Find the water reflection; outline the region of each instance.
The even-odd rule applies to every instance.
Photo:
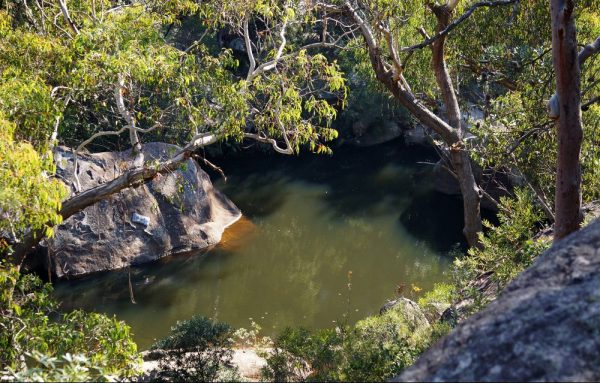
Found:
[[[286,158],[270,156],[234,159],[221,164],[228,176],[228,183],[215,182],[243,211],[247,217],[227,231],[222,245],[203,255],[180,256],[130,270],[137,304],[132,304],[129,296],[127,271],[118,271],[75,281],[67,281],[57,285],[57,294],[66,307],[82,307],[115,314],[131,325],[141,348],[147,347],[153,339],[164,336],[175,322],[199,313],[239,326],[248,326],[251,317],[271,334],[287,326],[324,327],[341,320],[352,322],[374,312],[393,294],[397,285],[415,285],[426,289],[442,279],[449,260],[444,255],[451,245],[460,240],[460,232],[450,231],[443,227],[460,227],[460,202],[451,198],[444,198],[433,192],[427,172],[415,165],[415,156],[428,154],[411,152],[396,143],[369,149],[337,151],[333,157],[314,157]],[[403,224],[418,226],[422,221],[426,236],[420,237]]]

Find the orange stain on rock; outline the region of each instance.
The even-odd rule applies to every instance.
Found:
[[[227,251],[236,251],[247,243],[257,232],[258,228],[251,220],[244,216],[242,216],[239,220],[227,228],[224,232],[221,240],[217,246],[217,248]]]

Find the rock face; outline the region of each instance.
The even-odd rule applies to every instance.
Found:
[[[571,235],[559,242],[539,257],[531,267],[510,283],[500,296],[485,309],[464,321],[447,336],[422,355],[415,365],[405,371],[393,381],[600,381],[600,219],[580,231]]]
[[[213,187],[207,174],[199,168],[193,160],[188,160],[176,172],[160,176],[141,186],[126,189],[73,215],[55,229],[55,236],[47,242],[51,269],[57,277],[77,276],[94,272],[115,269],[156,260],[167,255],[205,249],[218,243],[225,228],[239,219],[241,214],[238,208],[221,193]],[[78,155],[79,177],[82,190],[110,181],[127,169],[132,167],[133,160],[130,151]],[[56,149],[57,174],[69,183],[74,191],[73,164],[73,152],[65,147]],[[148,166],[152,161],[169,157],[180,149],[176,146],[160,143],[150,143],[143,146],[144,158]]]

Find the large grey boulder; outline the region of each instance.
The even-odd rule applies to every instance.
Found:
[[[447,336],[422,355],[413,366],[403,372],[395,381],[600,381],[600,219],[560,241],[538,258],[532,266],[509,284],[500,296],[485,309],[462,322]]]
[[[47,243],[51,271],[58,277],[77,276],[99,271],[110,270],[153,261],[168,255],[206,249],[218,243],[225,228],[239,219],[241,215],[239,209],[212,185],[207,174],[199,168],[193,160],[188,160],[175,172],[157,177],[153,180],[140,186],[126,189],[102,201],[96,203],[69,218],[55,229],[55,235]],[[129,151],[78,155],[79,177],[82,190],[110,181],[134,165]],[[73,154],[69,148],[59,147],[55,153],[58,176],[66,182],[74,193]],[[162,143],[144,144],[143,151],[146,165],[151,166],[152,162],[170,157],[180,149],[175,146]]]

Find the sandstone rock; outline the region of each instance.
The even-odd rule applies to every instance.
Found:
[[[533,265],[508,285],[498,298],[485,309],[462,322],[447,336],[422,355],[415,364],[393,380],[396,381],[600,381],[600,219],[560,241],[536,259]]]
[[[156,260],[167,255],[205,249],[218,243],[225,228],[239,219],[241,214],[238,208],[221,193],[213,187],[207,174],[199,168],[193,160],[188,160],[176,172],[161,176],[141,186],[127,189],[93,205],[72,216],[55,229],[55,236],[46,242],[52,270],[57,277],[78,276],[94,272],[121,268]],[[133,160],[129,151],[79,155],[79,177],[82,190],[110,181],[130,167]],[[56,150],[57,174],[74,188],[73,167],[73,155],[72,150],[62,147]],[[144,157],[147,165],[154,161],[167,158],[180,149],[176,146],[159,143],[150,143],[143,146]]]
[[[273,354],[273,350],[269,348],[259,350],[251,348],[233,348],[230,363],[236,369],[243,381],[256,382],[261,381],[261,369],[267,366],[267,361],[263,355]],[[140,353],[143,357],[142,372],[142,376],[137,378],[141,381],[156,381],[156,374],[160,367],[160,361],[164,356],[164,350],[153,350]],[[196,352],[190,352],[185,355],[199,354]]]
[[[379,313],[381,315],[388,311],[393,309],[398,310],[402,313],[407,322],[410,323],[416,327],[427,327],[430,325],[428,320],[426,316],[417,303],[407,298],[402,297],[388,302],[382,306]]]

